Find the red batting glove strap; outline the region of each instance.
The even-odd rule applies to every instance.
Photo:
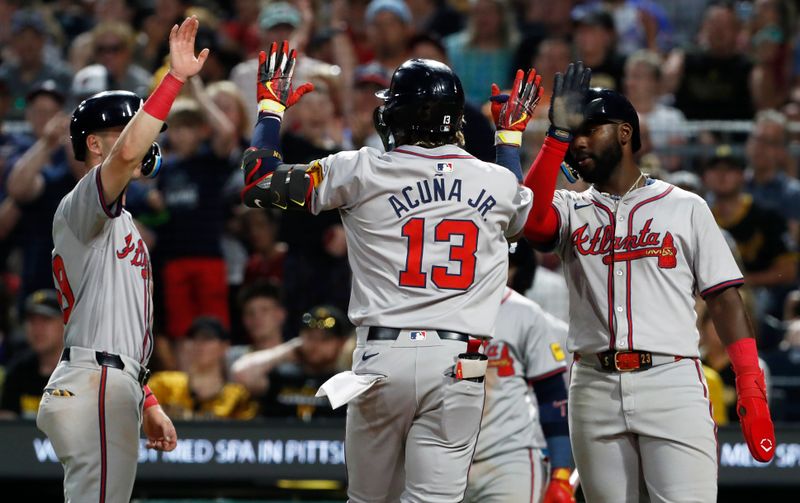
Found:
[[[146,385],[142,388],[145,394],[145,398],[144,402],[143,409],[146,410],[151,407],[159,404],[159,403],[156,397],[153,393],[149,386]]]
[[[143,106],[144,111],[161,121],[165,121],[168,115],[174,101],[180,92],[184,83],[168,72],[154,91],[148,98]]]
[[[570,470],[565,468],[558,468],[553,471],[544,496],[542,503],[576,503],[574,492],[569,482]]]

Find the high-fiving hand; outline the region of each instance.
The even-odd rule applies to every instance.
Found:
[[[549,118],[553,127],[566,133],[572,132],[582,123],[585,104],[585,98],[589,88],[591,77],[591,69],[584,66],[582,61],[575,63],[570,63],[565,74],[557,73],[555,77],[549,113]]]
[[[262,50],[259,54],[259,68],[257,78],[257,97],[259,104],[259,111],[264,111],[280,115],[283,111],[296,103],[305,94],[313,90],[313,85],[307,82],[295,89],[292,88],[292,78],[296,62],[296,50],[289,50],[288,41],[283,41],[279,46],[275,41],[271,44],[269,56]]]
[[[180,26],[174,25],[170,31],[169,40],[170,51],[169,55],[170,63],[170,71],[174,77],[183,82],[189,78],[199,73],[209,55],[209,49],[205,48],[195,57],[195,42],[196,36],[199,26],[199,22],[195,16],[184,19]]]
[[[537,74],[536,69],[529,69],[526,76],[522,70],[517,70],[515,78],[510,95],[501,94],[499,88],[496,84],[492,84],[490,101],[492,115],[497,131],[524,131],[532,116],[533,112],[541,97],[543,92],[541,85],[541,76]]]

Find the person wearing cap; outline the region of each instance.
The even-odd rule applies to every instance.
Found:
[[[25,97],[28,92],[48,80],[54,80],[58,89],[69,89],[72,76],[70,70],[62,60],[46,60],[44,50],[48,33],[46,23],[41,13],[35,10],[21,9],[13,14],[11,22],[11,41],[9,47],[14,57],[7,60],[0,66],[0,79],[6,80],[12,94],[12,105],[5,120],[22,120],[25,116],[25,110],[27,103]]]
[[[734,238],[742,261],[747,286],[753,289],[758,302],[758,314],[766,312],[780,316],[785,292],[796,284],[798,269],[796,246],[790,237],[786,221],[778,212],[766,208],[745,191],[745,160],[733,154],[730,146],[723,145],[718,147],[714,155],[706,164],[703,171],[703,181],[708,190],[708,198],[711,202],[711,209],[718,224]],[[771,347],[779,342],[779,333],[770,340],[771,332],[762,331],[761,335],[769,340],[760,340],[762,347]]]
[[[149,382],[150,389],[158,398],[162,408],[173,420],[250,419],[256,415],[258,404],[252,400],[248,391],[240,384],[228,381],[225,356],[230,344],[230,336],[228,331],[217,318],[206,316],[195,318],[185,335],[189,343],[182,349],[187,353],[182,360],[189,363],[186,371],[162,371],[154,373]]]
[[[26,118],[31,127],[35,141],[31,147],[9,159],[10,171],[6,180],[5,190],[20,212],[20,218],[16,225],[17,232],[13,239],[23,249],[22,282],[18,307],[20,311],[25,297],[34,291],[43,288],[51,288],[53,284],[50,266],[53,243],[51,231],[53,216],[61,198],[69,192],[86,171],[85,166],[71,162],[67,146],[69,117],[63,112],[65,97],[57,82],[49,79],[29,91],[26,97]]]
[[[381,100],[375,96],[375,93],[389,86],[391,75],[384,67],[377,62],[358,66],[355,71],[353,86],[354,88],[352,109],[349,119],[349,137],[351,144],[351,148],[358,149],[365,146],[369,146],[383,150],[383,144],[378,134],[375,130],[373,122],[373,110],[381,104]]]
[[[24,331],[28,349],[9,363],[0,395],[0,418],[22,417],[31,420],[36,416],[42,394],[50,376],[58,363],[63,346],[63,335],[64,329],[61,309],[56,290],[50,289],[37,290],[26,298],[24,310]]]
[[[291,45],[301,47],[306,44],[297,44],[294,39],[306,37],[306,27],[301,13],[294,5],[288,2],[278,1],[268,3],[261,9],[258,19],[261,32],[261,40],[258,47],[269,47],[272,42],[280,42],[284,40],[292,41]],[[248,103],[253,101],[256,97],[256,91],[251,83],[256,80],[258,65],[258,60],[257,56],[235,65],[230,73],[230,80],[235,83]],[[331,65],[307,56],[298,59],[295,69],[295,76],[298,80],[307,79],[309,74],[317,74],[334,77],[338,76],[339,69],[335,65]],[[246,111],[248,115],[250,124],[256,123],[258,112],[247,106]]]
[[[260,397],[260,415],[270,417],[296,417],[306,421],[316,417],[342,417],[346,412],[346,408],[331,409],[326,397],[315,397],[320,386],[335,374],[349,367],[346,356],[352,349],[352,328],[344,312],[334,306],[320,305],[312,308],[304,314],[298,336],[274,348],[252,352],[243,356],[233,364],[232,371],[233,379],[243,384],[255,395]]]
[[[624,68],[624,58],[618,55],[616,51],[616,33],[613,15],[601,6],[595,5],[575,7],[572,14],[574,34],[575,59],[583,61],[588,67],[592,68],[592,86],[622,91],[622,80]]]
[[[407,42],[414,33],[411,13],[405,2],[401,0],[371,0],[365,12],[365,21],[368,44],[373,51],[374,61],[378,63],[389,72],[392,72],[408,58]]]

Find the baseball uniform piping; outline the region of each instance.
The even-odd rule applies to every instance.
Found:
[[[118,198],[115,206],[112,210],[106,202],[102,184],[101,175],[101,170],[99,165],[96,169],[96,184],[98,191],[99,199],[102,208],[106,215],[110,218],[116,218],[121,214],[122,208],[121,200]]]
[[[101,365],[101,373],[99,390],[98,395],[98,409],[100,437],[100,453],[101,457],[100,466],[100,480],[99,503],[105,503],[106,499],[107,460],[106,430],[105,425],[105,392],[106,388],[108,367]]]
[[[628,349],[633,350],[633,323],[631,307],[631,268],[632,261],[628,260],[626,263],[627,274],[626,283],[626,313],[628,325]],[[633,232],[633,223],[634,213],[641,207],[649,203],[660,199],[668,195],[672,190],[674,186],[670,185],[665,191],[660,194],[644,200],[636,204],[631,210],[628,217],[628,236],[631,236]]]
[[[531,484],[530,503],[533,503],[535,500],[534,496],[535,494],[535,466],[533,458],[533,449],[528,448],[528,455],[530,463],[531,473]]]
[[[419,153],[402,149],[394,149],[393,152],[421,157],[431,159],[475,159],[475,157],[470,155],[458,154],[432,155]]]
[[[614,317],[613,304],[614,296],[613,273],[614,262],[613,257],[614,253],[613,238],[615,235],[616,225],[613,213],[609,208],[595,200],[591,198],[591,202],[597,207],[605,211],[610,221],[610,226],[613,232],[612,241],[610,252],[612,259],[609,263],[607,274],[607,285],[608,323],[610,340],[609,343],[609,349],[614,349],[616,341],[616,335],[614,327]]]
[[[698,378],[700,382],[703,387],[704,397],[708,400],[709,406],[709,415],[714,426],[714,433],[716,449],[717,459],[716,467],[717,469],[717,477],[718,479],[719,465],[719,452],[718,429],[716,422],[713,417],[713,406],[711,401],[708,395],[708,390],[706,385],[703,380],[703,376],[699,360],[695,358],[693,358],[697,372]]]
[[[704,290],[699,294],[704,297],[711,293],[733,286],[740,286],[744,284],[744,278],[736,278],[738,279],[729,280],[719,283],[708,288]]]

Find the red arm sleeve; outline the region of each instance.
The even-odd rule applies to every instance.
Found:
[[[554,138],[547,136],[541,149],[525,178],[524,185],[532,190],[534,196],[532,209],[529,215],[524,228],[524,235],[530,242],[540,244],[551,243],[556,239],[558,230],[558,214],[552,204],[559,168],[565,156],[569,143],[559,141]]]

